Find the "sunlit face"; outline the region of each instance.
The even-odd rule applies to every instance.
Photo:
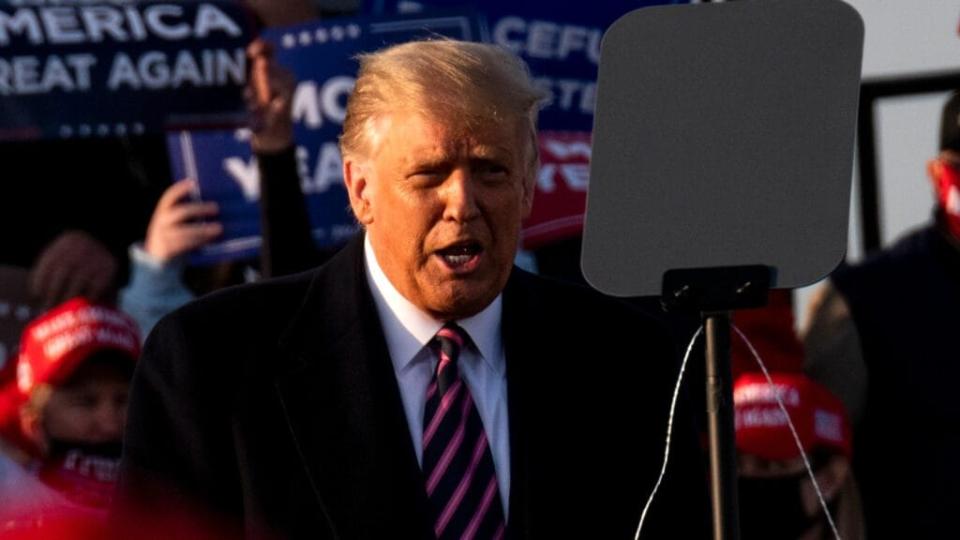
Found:
[[[46,437],[92,444],[120,441],[126,415],[129,380],[124,374],[108,366],[98,366],[93,369],[85,370],[67,384],[53,389],[43,411],[43,430]]]
[[[529,213],[532,202],[533,179],[528,166],[531,150],[526,124],[521,120],[491,124],[469,130],[456,125],[456,118],[441,120],[410,112],[392,114],[379,119],[370,158],[347,158],[344,165],[346,182],[355,214],[365,227],[378,262],[395,288],[412,303],[440,320],[460,319],[477,313],[491,303],[507,283],[517,248],[521,222]]]

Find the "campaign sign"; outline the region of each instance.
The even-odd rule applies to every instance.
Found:
[[[246,77],[245,48],[254,32],[253,18],[236,1],[220,0],[137,1],[133,0],[94,1],[84,0],[0,0],[0,139],[62,138],[119,135],[159,132],[171,124],[193,125],[235,122],[243,109],[242,90]]]
[[[447,9],[453,7],[474,7],[485,17],[484,40],[500,45],[514,52],[528,64],[535,81],[549,96],[539,117],[543,166],[540,170],[532,214],[523,225],[523,246],[531,249],[552,241],[580,233],[585,209],[587,181],[579,176],[579,171],[588,169],[590,133],[592,129],[601,38],[606,28],[621,16],[635,9],[657,5],[689,3],[689,0],[628,0],[590,3],[568,2],[495,0],[480,2],[465,0],[366,0],[365,9],[370,14],[429,13],[434,9]]]
[[[622,15],[639,8],[657,5],[690,3],[688,0],[628,0],[589,3],[571,2],[496,0],[479,2],[467,0],[366,0],[365,10],[372,15],[408,14],[418,12],[429,14],[433,9],[474,8],[485,20],[483,40],[498,44],[514,52],[528,64],[535,81],[550,94],[540,117],[540,128],[545,130],[568,131],[591,131],[592,125],[601,38],[606,28]]]
[[[591,150],[591,133],[582,131],[555,131],[539,130],[540,166],[536,181],[534,207],[530,217],[523,224],[523,245],[529,250],[554,240],[578,235],[582,231],[585,208],[585,195],[588,187]]]
[[[343,184],[342,163],[337,143],[345,116],[346,100],[354,85],[357,68],[354,58],[358,53],[417,38],[440,35],[467,40],[476,40],[480,33],[476,17],[461,12],[426,18],[341,18],[270,30],[262,37],[274,44],[276,63],[292,71],[298,82],[293,101],[292,112],[295,128],[296,153],[303,192],[306,198],[315,240],[320,247],[340,244],[357,231]],[[167,138],[173,172],[177,178],[189,177],[198,179],[201,199],[217,201],[220,208],[219,218],[224,227],[224,234],[218,241],[199,250],[192,257],[191,263],[202,264],[256,255],[261,245],[259,214],[259,175],[256,160],[249,146],[250,130],[242,129],[236,131],[172,132]]]

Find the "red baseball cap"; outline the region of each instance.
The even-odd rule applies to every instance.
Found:
[[[778,393],[789,414],[805,452],[821,449],[840,454],[850,458],[852,454],[852,439],[849,419],[842,403],[825,388],[802,374],[794,373],[771,373],[772,387],[762,373],[750,373],[740,376],[735,382],[733,392],[734,396],[736,444],[739,451],[770,460],[790,460],[800,456],[786,419],[776,400]]]
[[[92,354],[108,350],[118,352],[134,361],[140,356],[140,340],[137,325],[130,317],[113,308],[93,303],[83,297],[76,297],[44,313],[29,324],[22,335],[17,363],[16,384],[20,394],[27,397],[40,383],[56,385],[65,381]]]

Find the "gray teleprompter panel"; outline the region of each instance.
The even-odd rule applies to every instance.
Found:
[[[675,269],[763,264],[776,269],[775,287],[788,288],[813,283],[835,269],[845,254],[863,39],[863,21],[853,8],[838,0],[757,0],[648,8],[633,11],[615,22],[605,35],[602,46],[582,262],[585,278],[597,289],[616,296],[660,295],[664,271]]]

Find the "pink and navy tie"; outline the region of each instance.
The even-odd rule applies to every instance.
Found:
[[[424,419],[423,446],[423,469],[435,535],[440,540],[500,539],[504,536],[505,522],[492,455],[482,422],[467,385],[460,376],[457,365],[458,356],[467,341],[464,331],[452,323],[447,323],[429,344],[440,356],[434,376],[428,388]]]

